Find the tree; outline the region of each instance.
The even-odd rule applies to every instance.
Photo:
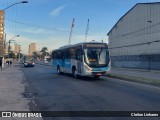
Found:
[[[20,60],[23,56],[23,54],[22,53],[18,53],[16,57],[18,60],[19,58],[20,57]],[[19,56],[19,55],[20,55],[20,56]]]
[[[47,47],[43,47],[40,52],[42,53],[42,57],[44,58],[45,56],[49,55],[48,48]]]
[[[34,59],[37,59],[39,56],[37,52],[33,52],[32,54],[33,54]]]
[[[16,57],[13,51],[12,50],[9,54],[9,58],[15,58]]]

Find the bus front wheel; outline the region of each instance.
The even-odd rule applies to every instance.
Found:
[[[74,78],[78,78],[78,76],[75,68],[72,69],[72,74]]]
[[[101,76],[94,76],[95,79],[96,77],[96,79],[100,77]]]

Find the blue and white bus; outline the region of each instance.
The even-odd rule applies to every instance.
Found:
[[[75,78],[78,76],[93,76],[96,78],[103,75],[109,75],[110,73],[111,65],[111,61],[110,61],[108,45],[106,43],[94,42],[82,42],[84,43],[79,43],[77,44],[64,46],[59,48],[52,51],[52,66],[56,69],[59,74],[64,73],[72,73]]]

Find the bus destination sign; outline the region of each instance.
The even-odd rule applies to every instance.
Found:
[[[85,44],[84,47],[91,47],[102,48],[106,47],[106,44]]]

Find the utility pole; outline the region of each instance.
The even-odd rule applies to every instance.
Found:
[[[102,39],[102,44],[103,42],[103,37]]]
[[[73,17],[71,28],[69,39],[68,45],[70,45],[72,34],[74,26],[74,23],[75,19]]]
[[[86,42],[87,41],[87,37],[89,29],[89,20],[88,18],[87,25],[85,34],[85,38],[84,42]]]
[[[11,41],[15,41],[11,39],[12,40],[9,40],[8,44],[9,42],[8,51],[8,66],[10,66],[10,61],[11,63],[10,59],[10,55],[11,51],[10,49],[11,49],[10,45]]]
[[[20,62],[20,57],[21,45],[19,45],[19,64]]]
[[[20,36],[21,35],[17,35],[15,36],[10,40],[9,40],[8,44],[9,42],[8,51],[8,64],[10,67],[10,55],[9,57],[10,53],[10,45],[11,41],[15,41],[16,40],[12,40],[15,38]]]

